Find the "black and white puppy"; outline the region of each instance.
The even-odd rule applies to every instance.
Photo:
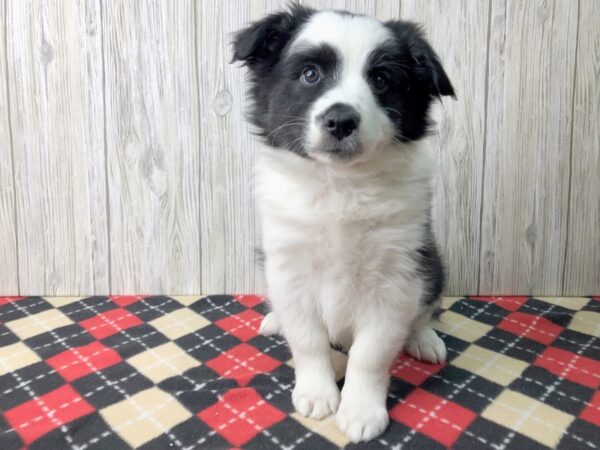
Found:
[[[303,415],[319,419],[337,411],[336,424],[353,442],[368,440],[382,433],[388,423],[386,400],[390,366],[401,349],[420,359],[439,364],[447,357],[445,345],[428,323],[438,303],[443,286],[443,270],[430,226],[431,182],[436,166],[433,151],[421,141],[429,129],[428,113],[431,103],[440,96],[454,95],[453,88],[435,53],[415,24],[399,21],[382,23],[374,18],[335,11],[318,11],[295,5],[287,11],[270,15],[236,34],[233,61],[241,61],[250,69],[251,119],[268,145],[256,159],[256,195],[262,219],[266,282],[273,312],[266,317],[261,330],[266,333],[281,330],[292,350],[297,380],[292,396],[296,410]],[[350,350],[342,396],[335,382],[330,352],[330,341]]]

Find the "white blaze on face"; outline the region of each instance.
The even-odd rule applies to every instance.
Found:
[[[323,155],[319,155],[318,151],[325,132],[317,118],[332,105],[336,103],[344,103],[353,106],[360,115],[360,124],[358,130],[358,139],[363,151],[356,161],[368,159],[378,145],[389,141],[394,135],[394,128],[385,111],[378,103],[366,78],[367,66],[370,56],[374,50],[393,39],[392,33],[380,22],[370,17],[346,15],[329,11],[316,13],[303,27],[291,48],[292,53],[297,48],[326,44],[335,49],[341,61],[338,61],[338,78],[333,87],[326,91],[314,104],[308,113],[310,126],[306,138],[306,147],[311,153],[315,150],[314,156],[320,159],[328,159]]]

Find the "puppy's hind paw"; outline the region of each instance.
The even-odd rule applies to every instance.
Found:
[[[281,328],[279,323],[274,313],[270,311],[263,319],[259,328],[259,333],[264,336],[269,336],[279,334],[281,334]]]
[[[409,338],[405,348],[406,352],[418,360],[429,362],[433,364],[438,364],[443,363],[446,359],[447,353],[445,344],[432,328],[428,326],[424,326],[414,331],[414,332]]]

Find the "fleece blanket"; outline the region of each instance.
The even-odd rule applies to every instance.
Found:
[[[392,368],[388,404],[391,424],[383,435],[366,444],[353,445],[337,430],[333,417],[318,422],[295,414],[291,401],[294,373],[289,350],[281,336],[259,336],[257,329],[268,309],[262,297],[250,295],[219,295],[202,297],[133,296],[70,298],[14,297],[0,298],[0,449],[194,449],[327,449],[338,448],[391,449],[490,448],[499,450],[546,449],[598,449],[600,443],[600,298],[535,298],[525,297],[445,298],[437,329],[448,346],[448,362],[432,366],[400,354]]]

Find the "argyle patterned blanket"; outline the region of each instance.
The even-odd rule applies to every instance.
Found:
[[[478,448],[509,449],[598,449],[600,443],[600,298],[530,298],[524,297],[446,298],[437,328],[448,346],[448,363],[431,366],[401,354],[393,366],[389,400],[390,426],[383,435],[366,444],[353,445],[336,428],[332,417],[318,422],[295,414],[291,401],[294,376],[289,350],[281,336],[258,336],[257,329],[268,307],[260,296],[218,296],[202,297],[131,296],[72,298],[0,298],[0,449],[168,449],[326,449],[337,448],[398,449]]]

